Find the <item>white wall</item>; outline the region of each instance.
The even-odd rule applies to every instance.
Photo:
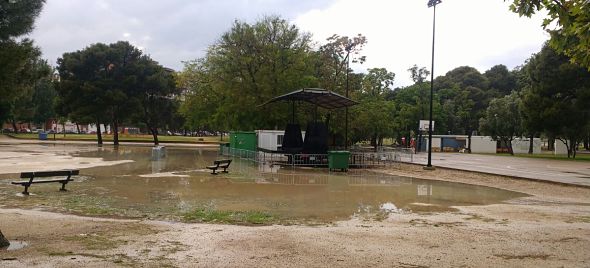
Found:
[[[518,138],[514,140],[513,139],[512,144],[513,152],[516,154],[527,154],[529,150],[529,141],[531,141],[527,138]],[[533,154],[540,154],[541,152],[541,142],[540,138],[534,138],[533,141]]]
[[[97,132],[97,129],[96,124],[89,124],[87,130],[88,128],[87,132]],[[106,126],[103,124],[101,124],[101,132],[104,133],[110,133],[110,126]]]
[[[491,137],[487,136],[472,136],[471,139],[471,152],[474,153],[496,153],[497,142],[492,140]]]
[[[565,144],[560,140],[556,139],[554,145],[555,145],[555,149],[554,154],[557,155],[567,155],[567,148]]]
[[[434,152],[434,148],[439,148],[437,149],[441,150],[441,138],[437,138],[433,137],[432,140],[432,147]],[[428,141],[427,144],[428,146]]]

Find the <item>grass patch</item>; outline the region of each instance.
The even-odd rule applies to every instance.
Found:
[[[223,140],[218,136],[199,137],[185,136],[160,136],[159,134],[158,139],[160,142],[195,143],[213,143],[226,142],[230,141],[228,136],[223,136]],[[66,140],[89,141],[96,141],[97,139],[96,134],[54,134],[48,134],[48,140],[58,140]],[[119,141],[124,142],[152,142],[154,138],[150,135],[141,135],[119,134]],[[38,140],[38,134],[26,133],[18,133],[20,134],[9,133],[8,136],[19,139],[31,139]],[[109,135],[103,134],[102,137],[104,141],[113,141],[113,135]]]
[[[99,235],[95,234],[86,234],[82,235],[77,235],[65,237],[65,241],[77,242],[84,246],[88,250],[107,250],[119,247],[119,246],[127,244],[127,241],[110,239],[104,236]]]
[[[95,216],[110,216],[124,214],[117,209],[113,208],[110,204],[112,201],[107,198],[102,198],[87,196],[70,196],[63,200],[62,204],[64,208],[70,211],[84,215]]]
[[[254,225],[266,225],[270,224],[276,220],[274,216],[266,212],[252,211],[221,211],[209,209],[196,209],[191,212],[183,214],[182,217],[183,221],[188,222],[224,223],[231,224]]]

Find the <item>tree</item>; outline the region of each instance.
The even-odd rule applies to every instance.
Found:
[[[2,16],[2,21],[0,24],[0,40],[5,40],[23,35],[32,32],[34,21],[41,11],[45,0],[20,0],[18,1],[0,1],[0,13]]]
[[[2,96],[0,103],[0,122],[4,122],[7,118],[14,108],[16,98],[27,95],[26,91],[30,90],[38,78],[33,75],[33,69],[35,65],[40,59],[40,50],[34,46],[32,41],[26,38],[18,40],[19,37],[32,31],[35,18],[39,15],[45,1],[43,0],[23,0],[21,1],[0,1],[0,96]]]
[[[498,95],[509,95],[512,91],[517,89],[517,80],[515,74],[509,71],[505,65],[500,64],[494,66],[488,70],[483,74],[487,79],[489,83],[489,89],[498,91]]]
[[[480,128],[482,132],[492,137],[492,139],[508,146],[510,154],[514,155],[512,147],[512,142],[514,138],[522,134],[522,125],[520,113],[520,103],[518,93],[515,92],[511,94],[500,98],[493,99],[487,108],[484,116],[480,120]]]
[[[184,106],[183,113],[196,112],[188,122],[199,122],[197,124],[215,126],[219,130],[231,128],[236,129],[251,130],[255,128],[277,128],[287,122],[289,117],[289,105],[274,104],[261,107],[259,105],[274,97],[302,87],[317,86],[316,78],[312,75],[313,64],[309,64],[311,45],[311,38],[309,34],[301,33],[297,27],[278,17],[270,16],[262,19],[254,24],[236,21],[230,30],[222,35],[219,41],[209,48],[207,55],[196,65],[188,65],[179,77],[188,78],[192,77],[201,82],[190,84],[190,80],[186,79],[188,96],[204,96],[218,101],[212,105],[203,105],[204,109]],[[188,100],[196,105],[203,104],[192,97],[187,97]],[[195,118],[204,116],[208,119],[206,124]]]
[[[53,81],[51,81],[51,77],[45,77],[40,79],[35,86],[34,91],[32,98],[32,106],[34,110],[32,121],[37,124],[43,124],[45,127],[45,122],[50,119],[55,117],[56,115],[54,108],[54,105],[57,97],[57,93],[54,87]]]
[[[64,53],[62,57],[58,59],[58,65],[57,69],[61,80],[55,85],[58,92],[58,98],[56,102],[56,110],[58,115],[74,117],[80,118],[85,117],[91,118],[97,126],[97,141],[100,146],[103,143],[101,125],[107,121],[107,115],[104,108],[106,107],[105,98],[105,91],[101,88],[103,83],[101,80],[104,79],[109,69],[106,57],[108,45],[98,43],[75,52]]]
[[[548,11],[548,16],[542,23],[543,28],[549,32],[551,36],[549,45],[558,52],[567,55],[573,63],[576,63],[586,68],[590,71],[590,51],[588,47],[590,43],[590,3],[586,0],[570,0],[566,1],[560,0],[511,0],[510,10],[522,16],[529,17],[539,11],[544,10]],[[551,29],[554,24],[555,28]]]
[[[0,104],[6,112],[2,117],[3,121],[7,119],[12,123],[15,134],[17,131],[16,122],[30,122],[34,119],[35,109],[32,97],[39,85],[40,79],[50,79],[51,69],[45,60],[41,60],[38,48],[32,47],[32,43],[29,43],[31,50],[25,65],[18,73],[14,74],[12,86],[12,92],[8,94],[0,100]]]
[[[576,150],[590,123],[590,107],[586,104],[590,103],[590,74],[587,69],[571,63],[567,57],[559,54],[546,44],[541,51],[530,59],[526,69],[529,79],[530,87],[527,91],[523,102],[526,114],[539,114],[538,120],[542,121],[544,131],[550,135],[560,140],[566,145],[569,157],[575,158]]]
[[[60,114],[72,118],[87,120],[92,117],[98,127],[97,136],[99,144],[102,144],[100,125],[106,122],[110,122],[113,128],[114,144],[118,146],[118,128],[119,124],[130,118],[134,112],[140,109],[140,102],[136,95],[144,92],[138,92],[138,77],[142,70],[139,63],[142,56],[142,52],[124,40],[108,45],[98,43],[79,51],[64,54],[58,61],[58,70],[60,75],[58,108],[60,106]]]
[[[135,92],[131,96],[137,100],[142,108],[137,111],[136,116],[139,120],[145,124],[153,137],[154,145],[158,145],[158,128],[168,122],[172,121],[173,116],[178,107],[175,97],[178,93],[176,89],[174,76],[172,70],[164,68],[147,56],[143,55],[138,63],[136,75],[137,76],[136,83],[134,87]]]
[[[351,123],[352,129],[351,133],[352,141],[370,140],[372,145],[376,151],[377,147],[383,144],[383,138],[393,136],[394,118],[395,106],[393,102],[385,99],[385,97],[391,90],[395,75],[394,73],[388,71],[384,68],[371,68],[366,75],[363,75],[362,82],[362,89],[355,94],[356,99],[360,100],[360,104],[352,108],[352,112],[355,116]]]

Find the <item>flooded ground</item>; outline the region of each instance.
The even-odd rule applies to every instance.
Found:
[[[30,188],[31,196],[17,195],[23,187],[9,184],[19,175],[15,174],[0,175],[0,203],[5,207],[36,208],[85,215],[91,215],[172,220],[250,223],[281,222],[329,222],[359,217],[378,217],[393,213],[451,211],[453,206],[494,204],[526,195],[520,193],[481,186],[419,179],[374,173],[363,170],[353,170],[347,173],[329,172],[325,169],[296,169],[275,167],[261,167],[246,160],[234,159],[228,174],[212,175],[204,168],[219,157],[216,150],[189,148],[168,148],[165,159],[154,161],[151,157],[151,147],[122,146],[118,148],[74,145],[49,146],[47,150],[74,157],[81,164],[87,159],[102,158],[107,162],[118,161],[116,165],[85,168],[80,171],[81,176],[75,177],[75,181],[67,185],[68,192],[58,192],[59,184],[35,184]],[[14,149],[9,147],[0,147],[0,151]]]

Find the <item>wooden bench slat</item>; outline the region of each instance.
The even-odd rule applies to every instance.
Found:
[[[45,183],[58,182],[75,181],[72,179],[58,179],[54,180],[35,180],[30,184],[41,183]],[[27,181],[12,181],[11,184],[20,185],[28,184],[31,182]]]
[[[23,172],[20,174],[20,178],[30,178],[31,176],[38,177],[45,177],[62,176],[75,175],[79,175],[79,170],[61,170],[57,171],[49,171],[29,172]]]

